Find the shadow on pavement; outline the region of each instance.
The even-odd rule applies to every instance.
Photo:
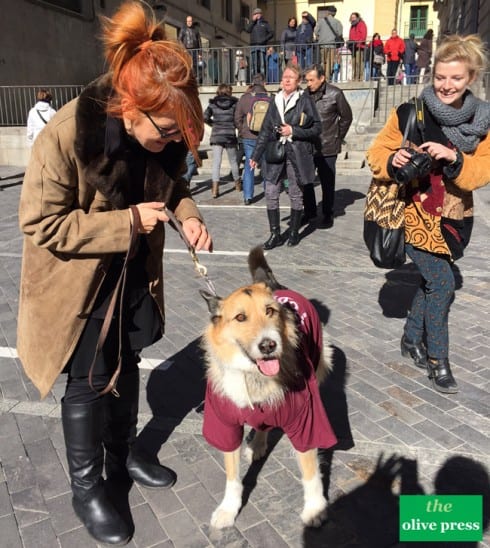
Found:
[[[382,309],[384,316],[391,318],[406,318],[416,292],[422,281],[417,268],[413,263],[408,263],[399,268],[385,273],[386,281],[379,291],[378,302]],[[455,290],[461,289],[463,285],[462,273],[454,263],[452,267],[456,283]]]
[[[425,494],[418,480],[418,461],[392,455],[386,461],[381,453],[375,468],[363,485],[340,497],[329,506],[327,522],[319,529],[305,528],[303,534],[303,547],[308,548],[323,548],[331,546],[345,546],[373,548],[434,546],[434,542],[419,542],[399,543],[399,501],[398,494],[413,495],[421,495]],[[483,496],[483,531],[488,529],[489,515],[490,480],[486,469],[480,462],[462,456],[456,456],[447,460],[439,470],[434,481],[435,494],[447,495],[474,494]],[[458,548],[477,548],[478,542],[446,542],[443,546]],[[394,491],[395,485],[399,485],[399,493]]]
[[[347,207],[353,204],[358,200],[365,198],[365,194],[355,191],[348,189],[340,189],[335,192],[335,208],[334,217],[339,217],[345,215]]]
[[[204,399],[205,391],[205,375],[204,356],[200,346],[200,338],[191,342],[187,346],[154,369],[151,373],[147,383],[147,399],[153,416],[138,436],[136,444],[139,448],[152,457],[156,457],[162,445],[176,428],[190,412],[198,407]]]

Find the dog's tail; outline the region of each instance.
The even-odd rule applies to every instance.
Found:
[[[249,251],[248,261],[250,273],[254,282],[263,282],[274,291],[280,289],[285,289],[285,287],[278,282],[273,274],[271,269],[266,261],[262,247],[258,246]]]

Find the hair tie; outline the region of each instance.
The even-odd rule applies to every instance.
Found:
[[[148,40],[139,45],[140,52],[145,50],[153,44],[153,40],[149,39],[151,40]]]

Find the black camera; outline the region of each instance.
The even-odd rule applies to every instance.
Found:
[[[397,169],[397,170],[394,176],[395,180],[398,184],[408,184],[411,180],[425,177],[430,173],[432,165],[432,158],[428,153],[422,152],[418,152],[410,148],[405,148],[410,153],[411,157],[407,164]]]
[[[278,125],[277,125],[275,126],[274,127],[274,131],[276,135],[278,138],[282,136],[281,132],[282,126]]]

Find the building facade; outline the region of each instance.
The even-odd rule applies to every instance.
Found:
[[[320,4],[314,1],[294,0],[207,0],[147,0],[159,17],[165,20],[169,37],[176,37],[190,14],[199,28],[204,48],[211,48],[213,57],[207,60],[219,59],[220,65],[228,70],[219,74],[220,80],[227,81],[234,68],[236,49],[248,45],[250,36],[244,29],[255,7],[260,7],[275,32],[274,43],[279,44],[282,31],[286,28],[288,19],[293,16],[300,19],[302,10],[309,11],[317,20],[325,15],[325,5],[330,4],[337,6],[337,17],[344,25],[344,38],[348,36],[350,13],[358,11],[368,27],[368,40],[375,31],[385,40],[395,27],[403,38],[413,32],[418,39],[430,28],[438,38],[443,32],[478,33],[488,42],[490,34],[490,0],[364,0],[360,8],[358,0],[334,0]],[[96,38],[99,32],[98,14],[111,15],[120,4],[122,0],[2,0],[2,14],[0,26],[0,85],[6,86],[63,84],[84,85],[104,71],[101,46]]]

